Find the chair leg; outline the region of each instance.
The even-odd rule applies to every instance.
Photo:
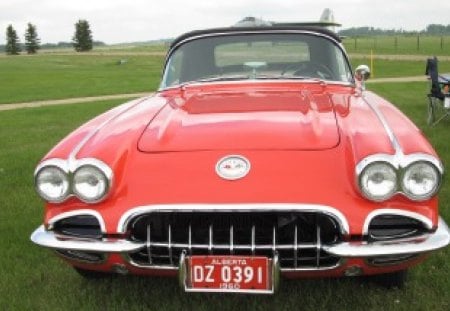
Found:
[[[434,99],[432,97],[428,97],[429,99],[428,109],[427,124],[429,125],[433,125],[435,121],[436,118],[435,105]]]

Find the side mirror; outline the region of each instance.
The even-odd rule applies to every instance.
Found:
[[[367,65],[360,65],[356,68],[355,73],[355,77],[357,80],[362,82],[368,80],[371,74],[370,69]]]
[[[371,72],[370,73],[370,68],[366,65],[360,65],[356,68],[355,73],[355,77],[357,84],[362,91],[366,90],[365,89],[365,81],[369,79]]]

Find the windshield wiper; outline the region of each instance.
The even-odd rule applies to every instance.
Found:
[[[267,75],[263,76],[258,76],[254,79],[271,80],[271,79],[276,80],[281,80],[285,79],[287,80],[291,79],[294,80],[298,80],[311,79],[310,77],[302,76],[292,76],[276,75],[274,76]]]
[[[267,80],[308,80],[315,81],[321,83],[326,83],[326,81],[322,79],[314,77],[304,76],[289,76],[281,75],[278,75],[274,76],[257,76],[256,79]]]
[[[249,75],[231,75],[227,76],[218,76],[206,78],[199,79],[191,81],[187,82],[189,83],[206,82],[228,81],[245,80],[250,78]]]

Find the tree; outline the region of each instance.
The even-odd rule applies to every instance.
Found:
[[[21,50],[19,43],[19,39],[16,32],[12,26],[12,25],[7,26],[6,37],[7,41],[6,45],[5,50],[8,55],[18,55]]]
[[[92,34],[88,21],[84,20],[79,20],[75,25],[75,33],[72,39],[73,45],[76,51],[79,52],[87,51],[92,50],[93,44]]]
[[[30,23],[28,23],[27,29],[25,35],[25,48],[28,54],[35,54],[40,47],[40,39],[39,39],[37,34],[36,27]]]

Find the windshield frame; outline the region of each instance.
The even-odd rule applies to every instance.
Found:
[[[262,30],[243,30],[235,29],[237,30],[222,32],[212,32],[190,36],[178,41],[173,45],[170,48],[166,55],[163,69],[161,82],[158,91],[162,91],[164,90],[178,88],[186,84],[190,84],[203,83],[200,81],[188,81],[173,85],[163,87],[163,83],[165,80],[167,67],[172,56],[180,47],[189,42],[206,38],[228,36],[250,35],[255,34],[300,34],[314,36],[324,38],[328,40],[338,48],[341,52],[350,75],[349,81],[322,80],[324,82],[330,84],[335,84],[349,86],[355,86],[355,80],[350,61],[347,53],[342,43],[337,40],[333,37],[324,33],[311,30],[292,29],[282,30],[270,30],[266,29]],[[291,81],[293,80],[286,77],[286,79],[273,79],[276,81]],[[311,78],[302,80],[305,81],[316,81],[319,79]],[[252,81],[258,82],[262,81],[257,79],[255,80],[248,79],[239,81]]]

